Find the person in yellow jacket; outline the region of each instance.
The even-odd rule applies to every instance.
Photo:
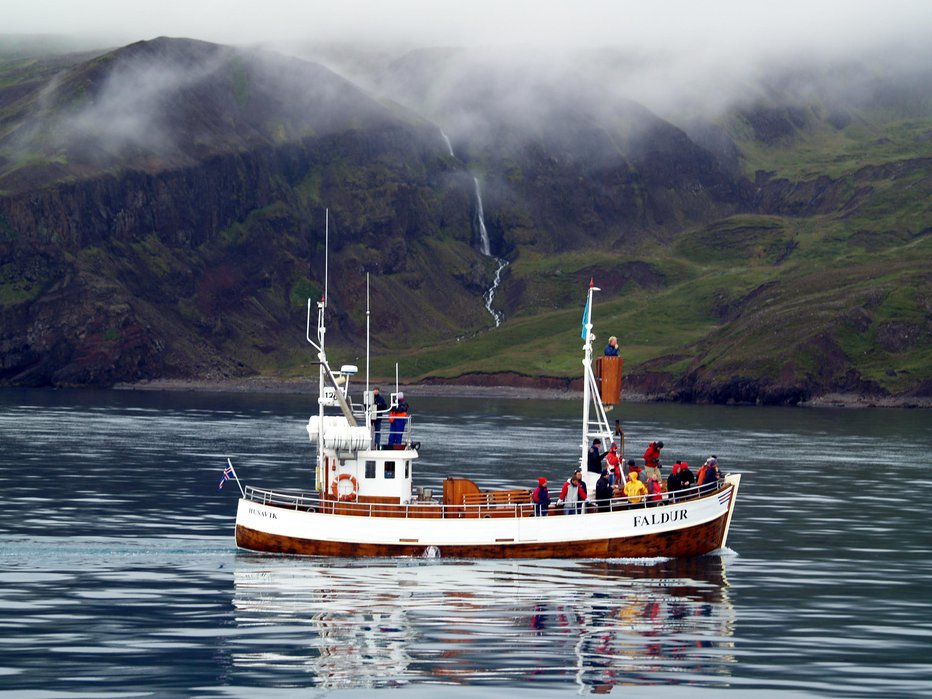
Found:
[[[648,492],[646,486],[639,480],[637,471],[631,471],[629,474],[629,479],[624,488],[624,493],[627,497],[630,504],[636,504],[641,502],[643,496],[647,495]]]

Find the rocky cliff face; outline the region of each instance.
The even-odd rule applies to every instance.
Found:
[[[317,269],[323,267],[323,207],[316,197],[332,201],[342,214],[333,227],[334,298],[341,302],[344,339],[360,338],[359,300],[348,295],[364,284],[366,269],[391,277],[409,307],[435,319],[454,314],[464,322],[482,323],[481,306],[461,310],[458,297],[480,290],[468,262],[455,279],[448,270],[434,270],[458,295],[409,297],[424,276],[419,265],[452,212],[454,234],[444,234],[470,258],[470,199],[467,184],[451,175],[429,149],[418,152],[418,132],[399,133],[387,130],[319,139],[246,153],[215,156],[194,167],[151,174],[108,175],[1,198],[3,280],[11,295],[3,307],[2,378],[18,384],[102,384],[160,376],[235,375],[256,370],[255,362],[243,358],[269,347],[290,346],[303,321],[302,309]],[[346,188],[337,174],[343,167],[386,179],[381,189]],[[391,312],[393,331],[413,332],[414,319]],[[407,164],[403,173],[371,165],[379,161]],[[310,181],[320,189],[313,197],[305,194]],[[411,177],[415,162],[423,168],[420,177]],[[371,251],[383,249],[389,254],[370,256]],[[431,331],[444,332],[441,321]]]
[[[7,166],[2,181],[8,192],[0,198],[0,249],[3,290],[0,381],[28,385],[106,384],[163,376],[227,376],[255,372],[271,362],[294,363],[280,347],[295,347],[304,321],[304,306],[323,267],[324,206],[336,210],[332,242],[333,297],[340,311],[336,341],[353,342],[361,338],[365,271],[379,272],[386,280],[385,322],[396,337],[413,333],[420,317],[435,321],[417,329],[426,340],[484,323],[482,303],[464,304],[463,298],[481,295],[482,265],[470,247],[471,183],[446,162],[436,131],[404,115],[400,118],[323,69],[283,61],[285,84],[274,84],[275,62],[265,55],[258,62],[222,47],[160,39],[74,66],[53,81],[55,106],[33,105],[41,113],[26,124],[16,119],[29,108],[27,98],[8,100],[7,123],[54,132],[56,138],[34,144],[41,156],[67,162],[67,167],[31,165],[16,157],[27,141],[14,128],[6,131]],[[173,73],[183,76],[160,100],[188,104],[183,113],[200,115],[188,121],[175,114],[158,148],[140,148],[142,133],[124,134],[110,145],[118,149],[117,163],[99,160],[107,130],[65,138],[84,106],[68,99],[81,86],[96,111],[110,99],[115,76]],[[236,95],[236,85],[215,86],[226,71],[240,71],[252,105],[261,93],[278,94],[279,103],[251,109],[244,121],[228,125],[225,99]],[[437,241],[444,241],[460,259],[450,266],[431,266]],[[304,94],[289,111],[280,104],[304,79],[321,106]],[[427,278],[431,287],[447,287],[448,295],[417,294]],[[149,87],[135,82],[120,89],[129,94]],[[280,124],[295,132],[277,142]],[[211,76],[203,77],[205,64],[215,67]],[[191,84],[209,82],[203,93]]]

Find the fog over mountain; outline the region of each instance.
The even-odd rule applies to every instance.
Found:
[[[870,71],[870,79],[932,61],[932,3],[916,0],[894,0],[880,4],[866,0],[812,2],[752,3],[735,0],[701,3],[678,0],[660,3],[526,0],[505,3],[483,0],[467,3],[359,0],[341,3],[276,0],[260,4],[244,0],[191,2],[169,0],[156,4],[99,0],[76,3],[65,0],[12,0],[4,4],[3,34],[61,34],[95,47],[120,45],[158,36],[187,37],[226,44],[257,45],[321,62],[367,88],[380,88],[385,65],[416,49],[446,47],[458,49],[461,57],[455,70],[470,70],[474,80],[510,78],[506,91],[516,105],[522,84],[544,80],[558,84],[579,79],[612,89],[614,95],[635,100],[668,119],[685,113],[706,116],[768,98],[777,74],[784,90],[787,72],[795,77],[793,88],[802,98],[813,89],[805,79],[813,66],[832,66],[832,70]],[[859,89],[859,75],[842,75],[844,86]],[[512,66],[510,74],[493,74],[486,67]]]

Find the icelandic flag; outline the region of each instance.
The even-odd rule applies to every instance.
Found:
[[[228,466],[224,469],[219,485],[218,490],[222,489],[225,482],[231,479],[235,474],[232,465],[228,463]]]

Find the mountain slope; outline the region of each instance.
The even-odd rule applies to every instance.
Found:
[[[0,91],[4,196],[0,197],[0,296],[2,380],[28,384],[101,384],[159,376],[236,375],[296,364],[307,295],[318,295],[317,270],[323,268],[324,206],[338,208],[331,271],[335,279],[352,278],[331,287],[343,343],[359,339],[364,301],[353,294],[366,282],[361,270],[381,273],[387,290],[375,307],[400,337],[420,331],[426,340],[484,326],[488,319],[480,302],[487,265],[471,248],[471,183],[448,164],[434,130],[400,109],[383,105],[326,69],[299,61],[185,40],[162,39],[133,45],[75,65],[10,97],[11,86]],[[427,280],[447,295],[413,294]]]
[[[0,384],[101,385],[151,378],[212,378],[258,374],[286,377],[306,372],[312,359],[303,337],[307,299],[322,295],[324,207],[331,208],[329,345],[346,361],[364,361],[366,274],[371,274],[375,372],[390,377],[399,354],[406,377],[427,380],[567,384],[578,375],[578,326],[585,289],[593,276],[598,286],[596,332],[621,337],[629,390],[673,400],[791,404],[834,392],[923,397],[932,393],[932,242],[932,107],[896,75],[859,88],[855,99],[827,80],[803,90],[791,80],[777,80],[725,114],[672,123],[624,96],[609,76],[555,72],[521,61],[478,60],[457,50],[413,52],[386,66],[376,78],[380,99],[320,65],[261,52],[164,37],[100,54],[5,59],[0,66]],[[510,261],[494,300],[506,321],[496,329],[482,302],[497,263],[480,253],[475,180],[479,181],[493,254]]]

